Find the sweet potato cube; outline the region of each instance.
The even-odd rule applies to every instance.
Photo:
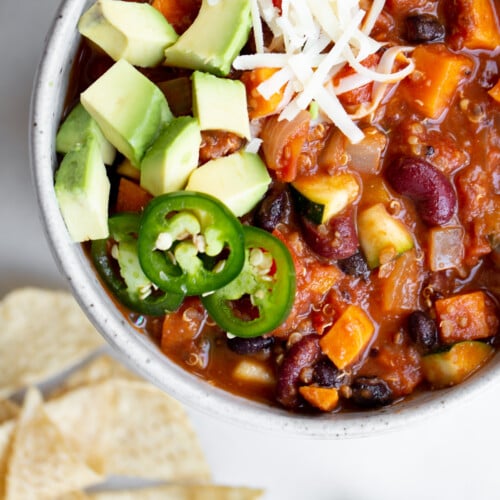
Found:
[[[401,91],[404,98],[409,104],[429,118],[436,119],[442,115],[453,100],[461,83],[472,73],[473,63],[471,59],[465,55],[453,53],[442,44],[429,44],[416,47],[412,56],[415,63],[415,71],[401,83]]]
[[[499,103],[500,103],[500,78],[495,85],[495,86],[491,88],[488,92],[489,95]]]
[[[449,344],[461,341],[487,338],[496,334],[499,326],[499,321],[494,303],[483,291],[477,291],[437,300],[435,305],[441,341]]]
[[[300,386],[299,391],[303,398],[313,406],[325,412],[330,412],[337,406],[339,399],[338,389],[333,388],[310,386]]]
[[[279,69],[263,67],[265,68],[257,68],[253,70],[244,72],[241,77],[241,81],[244,83],[247,92],[248,110],[250,119],[256,119],[273,113],[280,103],[283,98],[285,86],[284,86],[277,92],[272,95],[267,99],[261,95],[258,89],[259,85],[270,78]]]
[[[372,322],[365,312],[359,307],[355,305],[349,305],[327,333],[320,339],[320,345],[322,350],[333,362],[339,369],[343,369],[352,364],[361,357],[362,353],[370,341],[374,332],[374,326]]]
[[[455,0],[449,9],[451,32],[450,41],[454,48],[460,49],[465,48],[473,50],[477,49],[494,50],[500,45],[500,30],[499,23],[494,5],[494,0]]]
[[[460,383],[481,367],[494,353],[494,348],[485,343],[477,341],[464,341],[453,345],[449,351],[436,353],[427,355],[422,358],[421,366],[424,377],[431,385],[435,389],[451,386]]]

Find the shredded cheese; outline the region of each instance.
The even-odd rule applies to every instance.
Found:
[[[363,134],[355,121],[374,113],[391,85],[408,76],[414,70],[414,64],[405,54],[411,51],[412,47],[394,46],[386,49],[375,69],[363,66],[362,61],[382,48],[383,44],[369,36],[385,4],[385,0],[373,0],[367,12],[361,9],[359,0],[282,0],[281,10],[275,7],[272,0],[251,0],[253,29],[256,53],[238,56],[232,64],[235,70],[249,70],[261,67],[270,67],[280,69],[256,89],[266,100],[284,87],[285,94],[278,108],[279,119],[292,120],[300,111],[308,109],[314,101],[321,114],[332,122],[354,143],[363,139]],[[347,113],[337,96],[345,92],[356,89],[373,82],[371,102],[360,106],[353,112]],[[333,84],[332,79],[347,64],[355,71]],[[264,22],[273,37],[272,43],[266,47],[264,41]],[[394,71],[396,60],[402,61],[405,66]]]

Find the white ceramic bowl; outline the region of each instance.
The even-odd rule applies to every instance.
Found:
[[[80,246],[70,240],[54,194],[53,179],[56,167],[55,136],[62,110],[69,73],[80,38],[76,27],[79,17],[91,2],[87,0],[65,0],[58,11],[47,40],[34,85],[30,130],[31,157],[33,178],[38,199],[41,219],[55,259],[80,305],[107,341],[119,351],[145,377],[174,397],[187,405],[221,419],[240,424],[253,429],[326,439],[366,436],[394,429],[446,409],[451,414],[450,407],[458,404],[496,381],[500,375],[498,356],[476,375],[464,383],[451,389],[418,395],[405,402],[376,411],[306,416],[292,414],[278,408],[270,407],[238,397],[216,388],[183,370],[163,355],[153,343],[133,329],[115,307],[98,280]]]

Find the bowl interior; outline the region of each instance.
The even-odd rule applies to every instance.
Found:
[[[254,429],[316,438],[329,439],[364,436],[391,430],[436,413],[457,404],[490,385],[498,376],[498,355],[475,376],[458,386],[447,390],[419,394],[405,402],[376,411],[329,414],[314,417],[292,414],[278,408],[263,405],[235,396],[210,385],[183,370],[164,356],[152,342],[132,328],[118,310],[102,287],[81,248],[70,240],[54,194],[53,180],[57,162],[55,151],[55,137],[61,114],[70,70],[80,38],[77,29],[78,18],[91,2],[87,0],[64,0],[59,8],[50,31],[34,84],[31,112],[30,139],[32,174],[42,223],[56,262],[80,305],[105,339],[123,355],[126,361],[145,377],[175,398],[191,407],[216,417]]]

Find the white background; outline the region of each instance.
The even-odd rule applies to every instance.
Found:
[[[343,441],[310,440],[251,431],[224,423],[189,409],[217,483],[266,488],[266,500],[335,500],[448,499],[500,499],[500,386],[473,398],[463,406],[406,428],[383,435]],[[44,39],[60,0],[0,0],[0,296],[18,286],[35,285],[53,288],[66,286],[53,260],[42,231],[30,176],[28,145],[28,128],[31,87]]]

